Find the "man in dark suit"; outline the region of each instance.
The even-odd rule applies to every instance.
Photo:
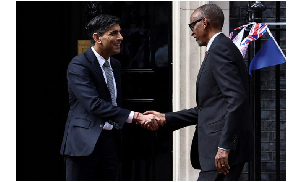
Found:
[[[108,15],[98,15],[89,22],[87,26],[87,30],[92,42],[92,47],[88,49],[83,53],[73,58],[68,66],[67,75],[70,107],[66,124],[63,140],[60,153],[65,156],[66,172],[66,180],[74,180],[78,181],[87,180],[102,180],[107,181],[118,180],[119,167],[118,154],[118,146],[120,137],[118,130],[122,128],[125,122],[130,123],[135,122],[138,124],[156,119],[154,115],[148,116],[121,108],[121,74],[120,76],[121,66],[117,59],[109,57],[120,52],[120,45],[123,38],[120,33],[119,18]]]
[[[248,77],[246,67],[240,52],[230,39],[221,33],[224,21],[224,16],[222,11],[217,5],[211,4],[207,4],[198,8],[192,13],[189,26],[192,32],[191,34],[196,40],[199,46],[207,46],[206,55],[199,71],[196,86],[196,98],[197,106],[193,108],[176,112],[172,112],[164,114],[153,111],[148,111],[143,114],[154,114],[160,117],[159,125],[167,124],[178,129],[186,126],[196,124],[196,129],[192,143],[191,154],[191,160],[193,167],[201,169],[198,180],[238,180],[245,162],[251,160],[253,156],[253,131],[250,116],[248,98]]]

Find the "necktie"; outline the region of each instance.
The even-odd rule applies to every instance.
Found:
[[[113,80],[113,78],[112,73],[113,75],[110,65],[110,63],[106,60],[104,64],[103,65],[103,69],[105,72],[105,73],[107,80],[107,86],[110,92],[111,97],[112,101],[112,105],[117,106],[115,92]]]

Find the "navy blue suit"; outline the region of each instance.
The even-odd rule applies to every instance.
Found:
[[[246,67],[240,52],[230,39],[220,33],[214,40],[202,64],[198,74],[196,86],[196,94],[197,107],[177,112],[165,113],[167,123],[178,128],[196,124],[196,130],[192,144],[191,155],[191,161],[194,167],[199,168],[203,171],[207,171],[216,170],[215,161],[215,156],[219,147],[227,149],[230,149],[229,158],[229,165],[240,164],[253,158],[253,128],[251,123],[248,99],[249,90],[248,87],[248,77]]]
[[[111,103],[111,97],[100,66],[96,57],[90,47],[83,53],[73,58],[69,64],[67,74],[69,97],[69,102],[70,106],[60,153],[67,156],[88,156],[92,154],[94,150],[99,137],[104,130],[102,130],[105,122],[108,122],[114,126],[113,130],[117,129],[121,129],[128,118],[130,111],[119,107],[121,104],[121,74],[120,76],[121,68],[120,63],[115,59],[111,57],[110,61],[116,83],[117,93],[117,106],[113,106]],[[109,133],[114,131],[105,131]]]

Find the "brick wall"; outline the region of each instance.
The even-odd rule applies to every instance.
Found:
[[[276,125],[275,120],[275,67],[261,68],[261,180],[265,181],[276,180],[276,165],[275,160],[276,156],[275,151],[275,141],[276,137],[275,128]],[[280,180],[286,180],[286,64],[282,64],[280,67],[280,165]],[[248,1],[230,1],[230,18],[229,23],[230,31],[237,27],[248,23],[247,13],[248,5]],[[275,22],[276,12],[276,1],[261,1],[268,8],[262,13],[263,22]],[[280,1],[280,22],[286,22],[286,1]],[[280,40],[279,44],[285,55],[286,52],[286,31],[282,30],[280,34]],[[240,180],[249,180],[248,170],[249,166],[246,163],[242,174]],[[269,36],[266,34],[261,39],[262,46]],[[275,26],[269,26],[274,37],[276,32],[271,30]],[[246,54],[245,64],[248,65],[247,55]],[[285,26],[281,27],[285,29]]]

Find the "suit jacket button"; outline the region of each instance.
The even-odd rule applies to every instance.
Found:
[[[101,129],[103,126],[103,124],[100,124]]]
[[[199,111],[201,111],[201,107],[200,106]]]

